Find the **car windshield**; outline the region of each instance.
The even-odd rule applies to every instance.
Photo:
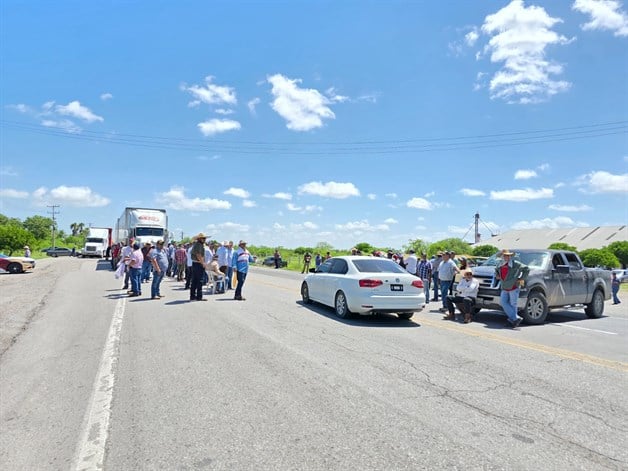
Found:
[[[352,262],[359,272],[370,273],[406,273],[406,270],[396,263],[387,259],[373,258],[369,259],[352,260]]]
[[[103,238],[93,237],[88,237],[86,240],[86,242],[99,243],[103,242],[104,240]]]
[[[550,255],[549,252],[542,251],[536,252],[519,252],[515,251],[514,259],[526,265],[530,268],[540,269],[545,266]],[[503,261],[502,260],[501,253],[497,253],[487,259],[481,266],[496,266]]]
[[[138,227],[135,232],[136,236],[157,236],[159,237],[163,236],[163,228],[145,227]]]

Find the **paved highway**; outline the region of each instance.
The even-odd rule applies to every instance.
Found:
[[[3,470],[90,469],[129,470],[175,469],[180,470],[303,470],[538,469],[567,470],[628,469],[628,416],[626,396],[628,372],[628,304],[606,306],[606,317],[590,320],[580,311],[553,313],[549,325],[506,329],[504,316],[484,311],[472,325],[443,321],[434,304],[408,322],[389,316],[342,321],[323,306],[303,306],[299,294],[301,274],[258,268],[251,271],[244,292],[247,302],[233,301],[231,294],[208,296],[209,301],[190,303],[181,283],[164,280],[161,301],[150,300],[146,283],[143,298],[126,298],[104,261],[75,259],[45,260],[57,268],[56,272],[40,267],[31,274],[0,277],[2,296],[18,296],[7,288],[21,282],[48,287],[31,319],[0,359],[0,466]],[[42,278],[58,274],[53,283]]]

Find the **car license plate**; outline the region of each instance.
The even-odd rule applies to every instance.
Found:
[[[403,291],[403,285],[401,284],[391,284],[391,291]]]

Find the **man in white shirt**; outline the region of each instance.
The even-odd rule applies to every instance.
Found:
[[[463,277],[458,284],[454,295],[448,295],[447,297],[449,314],[443,318],[446,320],[455,320],[455,308],[458,308],[464,315],[464,323],[470,323],[472,319],[472,311],[479,289],[479,281],[474,278],[471,270],[463,270]]]
[[[406,259],[405,261],[406,265],[406,271],[410,273],[411,274],[416,275],[417,269],[417,258],[413,249],[410,249],[408,253],[409,253],[409,255]]]

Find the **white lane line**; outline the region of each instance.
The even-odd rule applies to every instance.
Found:
[[[618,333],[614,332],[605,331],[596,329],[593,329],[576,326],[563,324],[549,323],[551,325],[562,327],[567,327],[575,329],[585,330],[595,332],[607,334],[612,335],[618,335]]]
[[[104,466],[104,456],[108,433],[116,371],[117,367],[121,329],[125,312],[126,298],[120,298],[117,302],[104,348],[98,372],[94,382],[90,403],[86,413],[80,440],[77,446],[72,469],[79,471],[90,470],[102,470]]]

